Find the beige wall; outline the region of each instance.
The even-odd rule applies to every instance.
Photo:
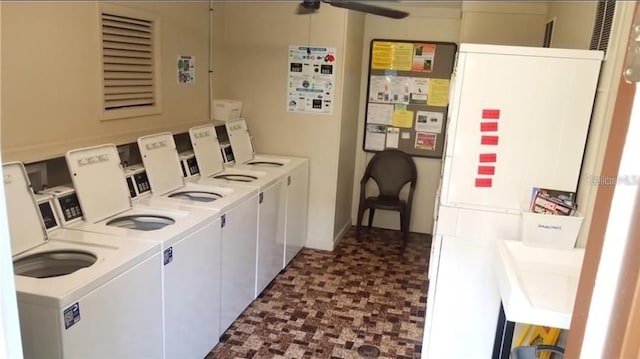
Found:
[[[369,51],[370,41],[375,38],[390,39],[397,39],[451,42],[457,42],[460,35],[460,11],[456,4],[427,3],[417,3],[402,9],[411,12],[410,16],[401,20],[394,20],[370,15],[366,15],[364,40],[361,46],[363,55],[361,67],[360,96],[359,102],[360,110],[358,121],[357,139],[353,145],[357,148],[356,153],[353,204],[352,215],[352,223],[356,224],[360,186],[359,182],[370,159],[373,154],[362,151],[366,97],[367,91]],[[414,197],[410,230],[414,232],[431,233],[433,222],[433,211],[435,196],[440,180],[441,159],[414,157],[418,173],[418,181]],[[376,211],[374,226],[386,228],[399,229],[399,217],[397,212],[385,211]],[[400,194],[406,195],[406,190]]]
[[[554,24],[553,35],[551,41],[551,47],[560,48],[583,49],[588,49],[590,43],[594,20],[598,4],[598,1],[548,1],[547,21],[555,19]]]
[[[97,2],[10,2],[3,5],[1,34],[3,47],[2,58],[2,139],[3,160],[20,160],[26,162],[61,156],[69,149],[108,142],[123,143],[134,141],[139,135],[160,130],[185,131],[192,125],[208,119],[208,85],[207,74],[208,52],[208,4],[200,2],[182,3],[117,3],[122,7],[129,7],[157,13],[161,16],[161,46],[163,111],[160,115],[109,121],[99,121],[101,111],[99,14]],[[175,64],[177,55],[193,55],[196,59],[196,82],[192,85],[177,85]]]
[[[333,115],[289,113],[286,109],[288,46],[309,44],[337,48],[338,61],[335,71],[339,74],[344,74],[345,61],[345,29],[347,25],[347,12],[324,4],[319,11],[312,15],[295,15],[297,2],[230,2],[214,4],[216,30],[220,32],[214,35],[218,54],[214,56],[214,97],[244,100],[243,112],[254,139],[257,152],[301,156],[310,158],[310,192],[309,196],[308,247],[332,250],[335,230],[337,183],[340,179],[338,168],[341,130],[343,126],[343,75],[336,76],[336,82]]]
[[[462,25],[460,43],[478,43],[521,46],[542,46],[544,37],[544,29],[546,20],[547,4],[542,2],[471,1],[462,3]]]
[[[341,233],[347,230],[351,224],[352,198],[355,189],[353,185],[355,171],[354,167],[356,152],[354,145],[357,137],[359,112],[360,93],[361,71],[362,58],[366,56],[361,52],[364,33],[365,14],[351,11],[348,12],[346,33],[344,79],[343,102],[340,135],[340,148],[339,153],[335,219],[334,224],[334,239],[341,237]]]

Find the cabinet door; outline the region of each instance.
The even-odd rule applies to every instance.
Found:
[[[541,187],[572,191],[576,189],[594,99],[600,64],[599,60],[540,56],[461,52],[458,62],[457,76],[462,80],[456,86],[452,106],[452,117],[449,123],[443,182],[442,203],[447,204],[477,206],[518,210],[529,203],[532,187]],[[482,130],[481,123],[495,123],[495,130]],[[488,166],[494,175],[483,175],[480,166]],[[475,181],[479,178],[489,178],[493,183]]]
[[[221,294],[221,304],[220,333],[223,333],[253,300],[255,292],[258,223],[258,196],[256,195],[233,208],[223,215],[222,235]]]
[[[286,189],[286,185],[285,180],[280,180],[260,194],[258,238],[257,253],[257,267],[255,296],[256,298],[276,276],[282,268],[282,256],[284,251],[285,231]]]
[[[308,162],[298,168],[290,174],[287,180],[286,213],[285,247],[283,269],[287,265],[304,246],[307,238],[308,191],[309,183],[309,169]]]

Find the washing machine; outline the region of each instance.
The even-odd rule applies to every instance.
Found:
[[[34,196],[23,164],[14,162],[3,165],[6,196],[24,358],[161,358],[163,353],[162,310],[162,282],[159,267],[161,263],[158,243],[65,229],[61,228],[59,219],[52,207],[51,196]]]
[[[59,198],[58,203],[64,206],[80,205],[83,211],[83,219],[69,222],[66,227],[89,232],[102,233],[123,237],[141,239],[160,244],[162,260],[158,268],[162,275],[163,295],[164,358],[203,358],[219,341],[219,320],[221,233],[221,220],[218,212],[180,205],[146,206],[131,200],[117,150],[114,145],[103,145],[70,151],[65,155],[77,197]]]
[[[222,214],[223,226],[222,230],[221,305],[221,332],[227,329],[242,312],[256,297],[255,293],[257,265],[256,259],[258,248],[258,226],[259,194],[257,188],[221,183],[200,184],[196,182],[185,180],[181,170],[180,162],[172,133],[165,132],[141,137],[137,140],[152,192],[151,196],[138,199],[142,203],[178,203],[202,208],[219,210]]]
[[[308,197],[309,185],[309,160],[305,158],[287,156],[260,154],[256,155],[249,131],[244,119],[238,119],[225,122],[221,130],[225,132],[232,150],[234,161],[233,169],[257,169],[267,171],[277,171],[284,172],[286,177],[285,233],[284,240],[283,268],[285,268],[288,264],[305,245],[307,236]]]
[[[282,261],[284,249],[286,197],[286,180],[285,173],[274,171],[269,172],[244,169],[224,168],[214,124],[192,127],[189,132],[193,150],[201,172],[201,176],[197,183],[204,184],[232,184],[259,189],[258,234],[257,257],[257,269],[255,289],[256,298],[277,275],[282,269]]]

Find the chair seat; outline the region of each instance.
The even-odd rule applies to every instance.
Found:
[[[403,210],[406,206],[406,201],[397,198],[385,197],[379,196],[381,197],[372,197],[367,197],[365,202],[367,207],[385,210]]]

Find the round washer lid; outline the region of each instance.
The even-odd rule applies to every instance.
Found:
[[[224,170],[222,155],[220,151],[220,146],[214,125],[211,124],[194,127],[189,130],[190,137],[193,149],[200,171],[202,178],[210,177]]]
[[[233,150],[235,162],[239,164],[249,162],[252,158],[253,160],[254,152],[245,119],[240,118],[240,119],[229,121],[225,123],[227,130],[231,146]]]
[[[120,164],[120,158],[116,146],[112,144],[97,146],[69,151],[66,155],[66,159],[74,186],[86,220],[90,222],[95,223],[119,213],[125,211],[131,207],[129,192],[123,170]]]
[[[11,162],[3,165],[3,172],[9,228],[11,241],[12,255],[15,255],[38,246],[47,240],[45,231],[41,216],[32,191],[24,165],[19,162]]]
[[[152,192],[162,195],[184,186],[184,180],[179,157],[173,136],[170,132],[156,134],[140,137],[137,141]]]

